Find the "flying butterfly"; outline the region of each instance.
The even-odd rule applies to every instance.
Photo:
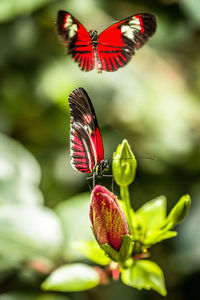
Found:
[[[64,11],[58,11],[57,20],[57,31],[68,51],[68,52],[79,65],[80,69],[87,72],[92,70],[96,67],[98,73],[105,71],[112,72],[125,65],[129,62],[135,51],[142,47],[155,32],[156,28],[156,19],[155,15],[148,13],[142,13],[130,16],[110,26],[98,35],[97,30],[91,30],[88,32],[83,25],[68,12]]]
[[[69,96],[70,117],[70,148],[71,164],[74,169],[84,173],[92,173],[93,179],[93,186],[95,183],[95,176],[100,177],[102,176],[104,170],[108,168],[108,160],[104,158],[104,150],[101,136],[95,112],[91,101],[86,91],[81,87],[79,87],[72,92]],[[103,175],[109,177],[112,175]]]

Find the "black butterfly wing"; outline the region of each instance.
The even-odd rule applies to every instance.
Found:
[[[88,173],[92,173],[94,167],[104,158],[104,154],[103,145],[97,121],[95,112],[90,99],[88,95],[84,89],[80,87],[76,89],[70,94],[69,99],[69,103],[71,119],[70,143],[71,163],[74,168],[81,172]]]
[[[59,36],[60,36],[63,43],[68,50],[68,54],[71,54],[74,60],[78,63],[80,68],[84,71],[90,71],[95,68],[94,57],[94,53],[93,48],[91,43],[91,39],[89,34],[82,24],[69,13],[65,11],[58,11],[57,20],[57,31]]]

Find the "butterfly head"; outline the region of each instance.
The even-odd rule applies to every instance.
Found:
[[[89,32],[93,45],[97,44],[98,42],[98,32],[95,30],[90,30]]]
[[[102,171],[103,173],[104,170],[108,170],[109,163],[107,159],[105,159],[101,161]]]
[[[96,174],[96,175],[101,177],[102,173],[106,170],[108,169],[108,167],[109,163],[107,159],[103,159],[105,160],[101,160],[99,164],[98,164],[93,168],[95,168],[94,171]]]

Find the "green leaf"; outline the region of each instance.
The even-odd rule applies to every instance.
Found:
[[[108,258],[105,254],[105,253],[100,247],[98,243],[97,244],[96,240],[93,241],[86,241],[74,242],[71,246],[78,250],[89,259],[96,263],[96,264],[103,265],[108,265],[110,262],[110,258]]]
[[[3,204],[5,205],[0,205],[0,234],[1,238],[0,249],[0,256],[14,260],[20,261],[26,259],[31,259],[41,257],[55,259],[60,252],[62,244],[62,229],[59,220],[53,211],[47,208],[41,208],[34,206],[30,208],[29,206]]]
[[[41,174],[40,168],[37,162],[33,156],[18,142],[0,133],[0,203],[14,203],[37,204],[41,204],[43,201],[43,197],[38,187],[40,182]]]
[[[15,178],[15,179],[8,181],[4,181],[3,183],[0,179],[0,203],[9,203],[18,204],[23,203],[29,205],[39,205],[43,203],[43,196],[41,192],[37,186],[30,183],[24,182],[19,178]]]
[[[150,231],[153,230],[158,227],[165,218],[166,216],[166,199],[164,196],[160,196],[144,204],[141,208],[137,210],[136,215],[141,221],[146,230]]]
[[[146,260],[140,260],[135,262],[135,264],[131,267],[127,269],[122,270],[121,278],[124,283],[129,286],[134,287],[140,290],[143,289],[148,289],[146,290],[152,289],[164,296],[166,295],[166,291],[164,278],[163,273],[159,266],[153,262]]]
[[[162,241],[163,240],[175,237],[177,234],[177,232],[175,231],[167,231],[161,230],[157,230],[155,231],[150,235],[146,238],[145,237],[144,245],[147,247],[153,246],[152,245]]]
[[[67,260],[72,259],[76,259],[74,258],[80,257],[80,252],[68,246],[74,242],[88,240],[94,240],[94,236],[90,227],[89,216],[89,209],[90,193],[83,193],[69,199],[61,203],[57,206],[55,210],[60,219],[61,223],[63,227],[65,241],[64,242],[64,251],[63,255]]]
[[[99,275],[95,269],[87,265],[83,264],[68,264],[70,265],[65,265],[57,269],[51,273],[49,277],[43,282],[41,286],[43,290],[52,291],[70,292],[75,291],[81,291],[90,289],[98,285],[100,281]]]

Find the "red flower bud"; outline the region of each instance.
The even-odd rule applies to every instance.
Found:
[[[129,230],[125,215],[115,195],[108,190],[104,186],[97,185],[92,191],[89,216],[93,227],[93,230],[99,244],[101,245],[107,243],[113,248],[118,251],[121,245],[123,235],[129,234]]]

